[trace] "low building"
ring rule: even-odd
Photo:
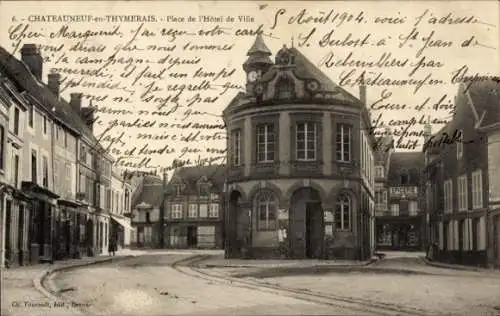
[[[226,169],[225,165],[213,165],[209,166],[184,167],[176,169],[167,187],[167,197],[165,217],[166,229],[166,246],[172,248],[223,248],[224,242],[224,188]]]
[[[134,232],[131,237],[131,247],[146,248],[160,248],[160,209],[163,199],[164,187],[162,179],[155,175],[142,174],[138,176],[139,180],[138,186],[132,197],[132,215],[131,222]]]
[[[374,250],[374,154],[375,141],[371,128],[371,120],[366,104],[366,88],[360,87],[360,100],[332,81],[295,47],[284,47],[277,52],[273,62],[271,54],[260,35],[256,39],[248,53],[248,59],[242,66],[247,75],[246,92],[239,92],[222,112],[227,129],[228,166],[227,187],[229,200],[226,221],[226,256],[264,258],[272,257],[365,259],[370,257]]]
[[[426,195],[430,218],[430,237],[435,247],[430,255],[435,260],[459,264],[500,267],[500,179],[498,170],[500,169],[500,86],[497,82],[491,80],[460,84],[455,102],[455,113],[452,120],[438,132],[432,135],[429,127],[426,136],[424,149],[426,157],[425,174]]]
[[[421,174],[424,164],[424,156],[422,152],[394,152],[390,149],[387,153],[387,159],[375,166],[377,183],[376,188],[375,220],[376,228],[377,250],[399,250],[404,251],[425,249],[426,225],[425,209],[421,207],[422,196],[421,189]]]

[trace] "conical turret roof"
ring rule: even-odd
[[[252,46],[248,52],[247,51],[247,56],[250,56],[256,54],[261,54],[269,56],[273,54],[271,52],[269,49],[266,45],[263,39],[261,34],[258,34]]]

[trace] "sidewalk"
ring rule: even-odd
[[[452,264],[444,263],[436,261],[431,261],[424,256],[423,256],[419,258],[422,259],[427,265],[442,268],[446,268],[450,269],[467,271],[484,272],[489,272],[498,273],[500,276],[500,270],[498,269],[473,266],[460,265],[456,264]]]
[[[322,266],[354,267],[359,267],[368,265],[378,260],[378,256],[371,259],[366,261],[342,260],[314,260],[310,259],[308,260],[300,259],[302,260],[280,259],[225,259],[223,254],[221,255],[212,255],[196,264],[199,268],[280,268],[285,267],[304,268]]]
[[[57,261],[52,264],[41,264],[11,268],[1,268],[1,315],[7,315],[11,316],[16,315],[24,316],[49,315],[82,315],[79,311],[68,304],[59,300],[49,293],[42,287],[41,282],[42,278],[49,273],[55,270],[62,270],[74,267],[83,266],[115,260],[120,260],[129,257],[138,255],[139,251],[127,250],[122,250],[115,257],[109,256],[87,257],[80,259],[73,259],[61,261]]]

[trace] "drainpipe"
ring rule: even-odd
[[[55,159],[55,120],[52,120],[51,124],[51,136],[50,134],[51,142],[51,152],[50,156],[51,162],[50,161],[51,168],[51,172],[52,176],[51,177],[52,185],[51,189],[55,192],[55,171],[54,173]],[[58,207],[57,203],[52,213],[52,217],[50,234],[50,238],[52,246],[51,248],[52,258],[56,257],[55,256],[55,247],[59,240],[56,240],[56,244],[54,244],[55,237],[53,236],[55,232],[56,226],[58,222],[57,218],[58,218],[59,214]],[[55,111],[54,107],[51,111]],[[42,170],[43,173],[43,167]]]

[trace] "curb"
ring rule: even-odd
[[[420,258],[425,264],[430,266],[448,269],[454,270],[469,271],[479,272],[483,272],[496,271],[492,269],[478,267],[457,265],[441,263],[442,262],[430,261],[428,258],[424,257],[420,257]]]
[[[313,268],[317,267],[332,268],[339,267],[337,268],[358,267],[365,267],[371,265],[380,260],[381,259],[377,257],[373,257],[366,262],[358,264],[343,264],[339,265],[325,264],[316,264],[308,266],[301,267],[292,265],[280,266],[273,266],[273,268],[283,268],[281,267],[290,268]],[[206,264],[201,263],[194,265],[198,268],[269,268],[265,266],[246,265],[244,263],[243,265],[221,264]]]
[[[137,257],[133,255],[128,255],[123,257],[117,258],[108,258],[101,260],[96,260],[88,262],[78,263],[74,265],[69,265],[47,270],[41,273],[33,279],[33,285],[36,289],[47,297],[53,300],[59,300],[62,299],[54,294],[54,289],[46,289],[43,284],[50,276],[56,273],[76,269],[83,267],[89,266],[116,261],[120,261]]]

